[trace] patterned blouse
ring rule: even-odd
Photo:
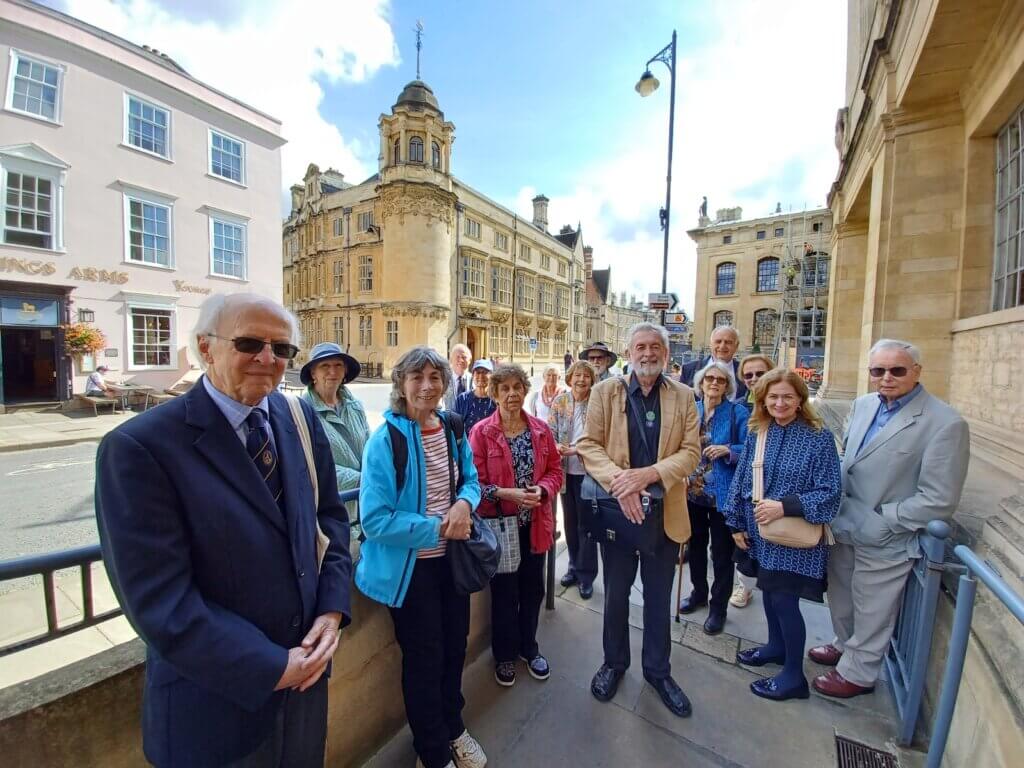
[[[533,478],[535,460],[530,429],[526,429],[513,438],[506,438],[512,458],[513,470],[517,488],[524,489],[534,485]],[[532,518],[532,510],[521,506],[518,510],[518,525],[523,526],[529,524]],[[491,501],[497,501],[497,495],[498,486],[491,484],[482,486],[482,496]]]
[[[765,498],[783,502],[787,514],[799,513],[810,523],[827,523],[834,519],[839,509],[841,486],[840,465],[834,437],[828,429],[816,430],[802,420],[795,420],[783,428],[772,421],[769,427],[763,470]],[[752,468],[757,432],[749,431],[727,499],[719,504],[729,526],[736,531],[746,532],[750,543],[750,555],[761,569],[789,573],[816,580],[824,580],[829,548],[823,543],[811,549],[798,549],[768,542],[760,537],[754,515],[752,499]]]

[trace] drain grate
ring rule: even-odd
[[[895,755],[836,734],[837,768],[899,768]]]

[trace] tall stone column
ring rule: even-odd
[[[864,277],[867,248],[868,227],[867,222],[842,223],[834,229],[831,258],[824,372],[824,382],[819,394],[825,398],[851,399],[857,395],[857,381],[864,296]]]

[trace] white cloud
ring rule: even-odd
[[[679,49],[672,198],[672,220],[668,286],[692,312],[695,283],[696,249],[685,231],[696,226],[700,197],[707,194],[712,218],[716,209],[742,205],[745,218],[768,215],[780,201],[784,211],[822,206],[838,165],[832,137],[835,115],[843,100],[845,56],[845,2],[814,0],[768,3],[753,1],[707,4],[713,32],[699,50]],[[617,109],[632,115],[619,119],[628,125],[629,139],[623,150],[603,157],[582,173],[570,195],[550,195],[550,222],[582,222],[585,242],[594,246],[596,266],[611,264],[613,289],[642,294],[660,289],[663,245],[657,226],[657,210],[664,204],[669,76],[662,64],[651,65],[663,87],[643,101],[624,84]],[[532,187],[518,193],[514,209],[528,217],[532,214]]]
[[[67,13],[138,44],[147,44],[168,54],[196,78],[282,121],[282,133],[288,142],[282,150],[282,173],[285,187],[301,179],[309,162],[337,168],[358,181],[374,172],[377,147],[361,147],[357,141],[347,140],[319,111],[324,95],[318,79],[332,83],[366,81],[382,67],[398,65],[399,54],[388,18],[388,0],[325,3],[314,0],[293,0],[288,4],[273,2],[246,3],[229,13],[211,13],[201,20],[177,16],[153,0],[124,0],[116,3],[97,0],[67,0]]]

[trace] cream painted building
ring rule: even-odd
[[[694,349],[706,348],[713,328],[732,324],[740,334],[741,351],[757,350],[794,365],[798,363],[811,367],[820,366],[823,358],[827,316],[829,264],[828,253],[831,235],[831,212],[827,209],[775,214],[767,217],[743,220],[741,208],[719,209],[714,222],[705,217],[688,234],[697,246],[697,272],[692,330]],[[785,319],[780,332],[780,317]]]
[[[194,79],[165,54],[138,46],[58,12],[25,0],[0,0],[0,62],[4,102],[0,111],[0,182],[3,186],[4,218],[0,242],[0,338],[2,345],[0,408],[14,403],[67,400],[73,392],[83,392],[88,373],[101,363],[111,369],[109,376],[163,389],[191,368],[186,346],[199,304],[210,292],[249,290],[280,300],[280,149],[283,144],[280,122]],[[69,357],[64,353],[64,324],[87,321],[106,335],[106,347],[95,356]]]
[[[468,344],[475,358],[496,357],[520,363],[561,361],[567,349],[576,354],[583,341],[584,287],[582,235],[579,228],[564,227],[556,236],[548,232],[547,197],[535,197],[533,221],[525,220],[453,176],[451,162],[455,126],[446,119],[430,86],[414,80],[403,89],[390,113],[380,116],[380,172],[356,185],[348,184],[339,172],[310,165],[302,184],[292,187],[292,211],[283,228],[284,302],[299,315],[308,347],[325,339],[340,344],[365,365],[387,375],[397,358],[415,344],[427,344],[443,352],[459,341]],[[536,353],[531,353],[530,338],[537,341]]]
[[[962,498],[955,535],[996,566],[1011,588],[1024,595],[1024,493],[1019,490],[1024,474],[1024,273],[1021,215],[1023,203],[1021,134],[1024,128],[1024,4],[1018,0],[849,0],[846,104],[838,114],[836,140],[840,163],[829,201],[833,215],[832,266],[823,395],[830,404],[868,392],[868,351],[882,336],[908,339],[923,349],[923,386],[961,411],[971,426],[972,457],[968,485],[975,488]],[[1019,766],[1024,753],[1024,671],[1024,631],[984,586],[979,588],[965,675],[943,766]],[[943,659],[949,623],[937,628],[935,658]],[[944,598],[939,608],[948,623],[951,609]],[[925,700],[937,693],[938,681],[933,680]]]

